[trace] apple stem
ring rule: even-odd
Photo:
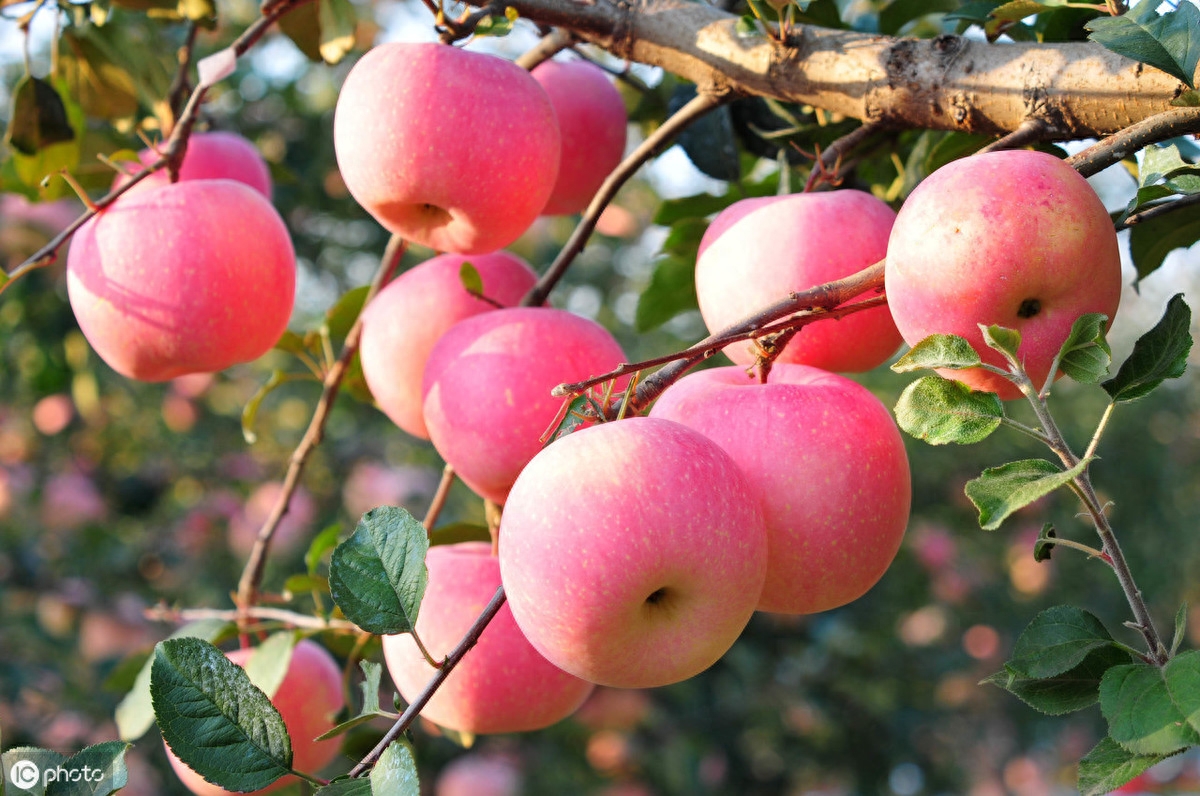
[[[502,507],[490,500],[484,500],[484,508],[489,534],[491,539],[492,555],[498,556],[500,522],[502,514]]]
[[[396,740],[406,731],[454,668],[477,642],[485,629],[506,602],[506,595],[503,586],[500,586],[490,601],[453,651],[449,654],[421,693],[408,706],[400,717],[375,747],[358,763],[349,772],[349,777],[360,777],[374,765],[388,746]]]
[[[322,391],[305,434],[292,454],[282,486],[270,513],[262,525],[240,578],[236,601],[239,610],[243,615],[258,602],[260,584],[264,574],[267,556],[272,538],[280,522],[286,513],[292,496],[298,487],[302,473],[311,454],[323,439],[325,426],[344,377],[358,348],[362,325],[361,313],[347,334],[339,357],[325,375]],[[368,290],[365,302],[369,302],[394,274],[407,248],[407,242],[394,234],[389,241],[379,266]]]
[[[572,234],[552,264],[522,300],[521,306],[541,306],[557,283],[587,243],[603,211],[628,179],[647,161],[661,152],[671,140],[693,122],[719,106],[734,99],[734,95],[713,93],[702,91],[671,116],[639,145],[632,153],[623,160],[605,180],[588,206]]]
[[[446,502],[456,475],[452,465],[446,464],[443,469],[441,479],[433,498],[422,522],[427,534],[431,532]]]

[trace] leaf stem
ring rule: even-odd
[[[443,663],[436,660],[427,649],[416,630],[415,625],[408,631],[419,651],[433,669],[440,669]]]
[[[1022,423],[1005,415],[1000,418],[1002,424],[1033,438],[1049,446],[1051,442],[1050,438],[1040,430]]]
[[[443,470],[442,476],[434,496],[427,511],[422,523],[427,532],[431,532],[447,500],[449,492],[453,484],[456,475],[452,465],[446,464]]]
[[[1089,458],[1094,456],[1100,442],[1103,434],[1112,415],[1116,405],[1116,401],[1110,401],[1103,414],[1084,454],[1084,458]]]

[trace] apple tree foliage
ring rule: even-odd
[[[152,138],[176,127],[198,80],[210,87],[201,122],[240,130],[268,154],[305,278],[296,322],[264,366],[236,369],[199,393],[128,384],[94,361],[70,318],[55,270],[21,265],[46,239],[33,225],[0,218],[0,599],[0,725],[18,718],[17,746],[4,753],[5,773],[18,758],[46,767],[92,764],[108,772],[98,783],[47,783],[45,793],[109,794],[133,784],[126,755],[146,765],[147,734],[155,724],[177,754],[225,788],[253,790],[298,772],[317,794],[417,793],[417,769],[438,770],[458,747],[414,734],[371,751],[405,706],[381,706],[378,634],[412,632],[426,583],[423,559],[429,545],[487,536],[481,508],[458,492],[430,538],[408,510],[383,506],[349,521],[336,500],[345,472],[366,455],[423,467],[435,463],[428,449],[387,441],[355,359],[341,363],[341,392],[359,400],[331,403],[324,447],[302,433],[322,382],[352,332],[385,236],[348,198],[333,165],[330,112],[345,67],[397,13],[397,6],[330,0],[213,3],[209,0],[115,0],[34,4],[0,0],[8,33],[18,38],[49,16],[57,20],[50,40],[31,35],[29,58],[0,63],[6,107],[0,190],[41,202],[108,191],[115,164],[135,158],[139,130]],[[932,374],[904,386],[890,373],[865,377],[874,390],[894,397],[899,426],[930,445],[987,443],[953,456],[914,445],[915,541],[872,595],[830,617],[757,622],[714,671],[655,696],[656,713],[624,722],[592,718],[517,743],[534,791],[641,781],[662,792],[781,792],[826,786],[848,792],[965,792],[971,783],[1015,781],[1015,748],[980,757],[981,780],[954,758],[981,754],[998,726],[1014,745],[1064,757],[1043,768],[1076,768],[1080,792],[1105,793],[1200,744],[1200,656],[1182,598],[1199,599],[1200,552],[1194,540],[1197,400],[1189,387],[1190,311],[1178,296],[1111,374],[1105,317],[1081,317],[1060,351],[1059,367],[1076,385],[1032,385],[1015,356],[1017,333],[993,326],[984,337],[1010,363],[999,371],[1029,398],[1021,409]],[[699,93],[722,98],[675,139],[712,190],[662,200],[652,179],[631,181],[618,201],[631,229],[601,228],[558,287],[567,305],[615,326],[631,354],[647,357],[687,346],[699,337],[692,277],[698,243],[711,216],[736,200],[842,181],[897,205],[929,173],[1010,133],[1051,152],[1067,140],[1110,135],[1135,184],[1126,206],[1113,212],[1138,278],[1150,284],[1169,255],[1200,240],[1199,94],[1200,13],[1192,6],[934,0],[680,3],[661,0],[627,6],[523,0],[475,9],[404,6],[428,30],[494,40],[514,56],[552,28],[571,31],[586,52],[640,60],[663,71],[634,70],[622,84],[634,124],[647,136]],[[219,499],[276,477],[304,447],[313,460],[306,480],[331,524],[269,575],[269,592],[347,661],[347,680],[363,687],[334,731],[357,766],[324,773],[292,770],[292,742],[269,697],[283,676],[295,634],[273,633],[243,671],[214,647],[238,633],[228,615],[185,622],[165,606],[158,617],[179,620],[171,637],[131,657],[82,641],[87,622],[126,627],[90,604],[122,592],[145,603],[222,606],[243,563],[211,545],[212,527],[229,516]],[[1054,93],[1093,104],[1092,116],[1044,117],[1029,96],[1028,118],[973,115],[989,97],[986,82],[936,125],[902,97],[857,118],[842,100],[861,90],[850,80],[804,102],[803,66],[832,34],[885,44],[917,88],[936,90],[915,41],[952,53],[969,46],[1075,58],[1100,51],[1175,88],[1134,112],[1082,79],[1053,84]],[[81,750],[72,758],[42,747],[60,745],[31,694],[61,710],[112,713],[121,742],[68,735]],[[977,367],[980,358],[963,339],[941,335],[916,345],[891,367],[896,372]],[[552,222],[528,245],[530,260],[545,264],[561,251],[572,228]],[[698,66],[692,34],[696,19],[737,31]],[[1058,573],[1049,588],[1022,588],[1015,555]],[[729,52],[770,50],[780,90]],[[1029,526],[1012,538],[942,532],[961,525],[969,504],[986,531]],[[1102,541],[1094,548],[1067,532],[1074,498]],[[558,432],[567,432],[613,396],[571,401]],[[261,14],[278,14],[278,30],[229,50]],[[67,422],[51,431],[55,399],[69,397]],[[675,28],[650,24],[657,8],[681,13]],[[1002,641],[981,648],[964,641],[980,627]],[[84,479],[60,494],[88,504],[53,497],[53,478]],[[1172,631],[1160,636],[1150,615],[1174,615]],[[1111,130],[1093,121],[1107,114],[1123,121]],[[966,505],[944,485],[965,483]],[[96,697],[104,673],[116,693]],[[63,659],[81,653],[86,671]],[[1092,440],[1077,453],[1067,439]]]

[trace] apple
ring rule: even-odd
[[[908,521],[911,498],[910,470],[901,435],[887,408],[864,387],[843,377],[809,366],[776,363],[764,385],[737,366],[693,372],[666,389],[649,415],[683,423],[718,443],[740,466],[763,508],[769,551],[766,580],[758,606],[760,610],[796,614],[814,613],[843,605],[865,594],[882,576],[899,550]]]
[[[271,701],[280,712],[291,739],[294,769],[309,774],[317,773],[337,757],[341,740],[336,738],[316,742],[316,738],[333,728],[336,715],[344,706],[341,669],[335,659],[323,646],[305,638],[296,644],[286,673]],[[231,792],[207,781],[181,761],[167,746],[167,756],[171,766],[186,788],[198,796],[224,796]],[[228,659],[243,667],[253,651],[250,647],[227,652]],[[298,781],[294,776],[285,776],[267,788],[252,792],[257,794],[273,792]]]
[[[711,440],[679,423],[657,418],[640,417],[588,427],[553,442],[531,461],[514,484],[498,530],[501,575],[516,622],[536,649],[558,667],[597,684],[626,688],[654,687],[681,681],[707,669],[731,647],[755,610],[766,574],[767,540],[757,495],[733,459]]]
[[[272,200],[273,186],[268,165],[254,144],[236,133],[220,131],[191,133],[188,139],[186,151],[180,166],[178,177],[179,181],[205,179],[230,179],[241,182],[253,188],[269,200]],[[170,184],[169,171],[164,168],[143,179],[131,190],[138,191]],[[137,155],[142,164],[149,165],[159,157],[159,153],[146,148]],[[114,189],[129,181],[130,177],[119,173],[112,184]]]
[[[1109,214],[1086,180],[1064,162],[1046,153],[1016,150],[981,154],[952,162],[933,173],[912,192],[900,211],[888,245],[885,281],[890,310],[905,340],[911,345],[936,332],[966,337],[986,364],[1007,367],[1002,356],[985,345],[978,324],[1017,328],[1023,337],[1017,353],[1038,390],[1048,377],[1050,366],[1078,316],[1088,313],[1101,313],[1114,318],[1123,288],[1117,239]],[[974,389],[996,392],[1005,400],[1021,397],[1019,390],[1006,379],[979,369],[942,372]]]
[[[486,627],[475,646],[448,676],[421,712],[422,717],[455,731],[482,734],[530,731],[552,725],[573,713],[592,691],[592,684],[568,674],[549,662],[531,646],[514,621],[507,603]],[[431,547],[425,559],[430,579],[416,621],[416,631],[432,656],[439,661],[457,646],[500,586],[500,565],[487,542],[468,542]],[[411,703],[424,689],[435,672],[408,633],[383,637],[383,647],[388,669],[400,694]]]
[[[434,796],[519,796],[522,792],[523,776],[519,760],[512,756],[501,754],[472,752],[454,759],[439,772],[434,789]]]
[[[145,381],[163,381],[190,373],[213,372],[258,358],[272,347],[287,326],[295,290],[295,259],[288,231],[274,207],[259,192],[232,180],[194,180],[126,194],[78,229],[66,263],[69,301],[84,335],[102,359],[123,376]]]
[[[502,504],[519,473],[542,447],[541,436],[547,431],[565,401],[549,394],[560,383],[578,381],[610,371],[626,359],[619,345],[609,332],[593,321],[562,310],[538,307],[501,309],[466,318],[447,331],[432,349],[423,379],[424,417],[430,438],[439,453],[469,487],[486,499]],[[615,391],[623,389],[623,379]]]
[[[895,213],[888,206],[868,193],[852,190],[833,191],[747,199],[734,203],[716,216],[701,239],[695,275],[697,297],[703,320],[713,334],[798,291],[848,276],[884,258]],[[809,365],[836,372],[866,372],[886,361],[900,345],[901,338],[886,308],[881,306],[834,321],[818,322],[801,329],[775,361]],[[749,365],[756,360],[752,344],[744,342],[727,346],[725,352],[736,364]]]
[[[459,272],[464,262],[470,262],[481,277],[484,296],[504,306],[516,306],[536,281],[537,275],[524,260],[505,251],[468,257],[452,254],[436,256],[403,273],[383,289],[363,311],[360,353],[364,377],[381,410],[398,426],[409,434],[424,439],[430,438],[423,418],[421,385],[422,375],[433,346],[450,327],[467,317],[494,309],[494,305],[468,292],[463,285]]]
[[[355,199],[388,230],[436,250],[469,254],[497,251],[516,240],[541,213],[557,179],[561,146],[557,120],[547,95],[527,71],[501,58],[436,43],[390,43],[376,46],[358,61],[347,76],[337,102],[334,121],[334,149],[344,182]]]
[[[532,70],[531,74],[547,93],[556,113],[562,141],[562,151],[557,181],[542,213],[546,215],[567,215],[583,212],[606,178],[622,160],[625,148],[628,119],[623,99],[604,71],[587,60],[545,61]]]

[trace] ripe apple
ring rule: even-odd
[[[545,61],[530,72],[547,93],[556,113],[562,141],[562,153],[557,182],[542,213],[546,215],[569,215],[583,211],[610,172],[620,163],[624,154],[628,121],[624,101],[604,71],[588,61]]]
[[[69,301],[85,337],[110,367],[129,378],[159,382],[195,372],[213,372],[257,358],[271,348],[285,329],[292,309],[295,286],[295,261],[290,237],[277,211],[259,192],[232,180],[194,180],[126,194],[78,229],[66,262]]]
[[[386,228],[416,243],[442,251],[475,254],[496,251],[516,240],[541,212],[556,182],[561,147],[557,121],[548,97],[529,73],[512,63],[496,57],[436,43],[391,43],[376,46],[360,59],[347,76],[337,102],[334,123],[335,151],[343,179],[354,198]]]
[[[763,611],[803,614],[831,609],[859,598],[881,578],[898,551],[907,525],[911,498],[911,476],[902,438],[887,408],[864,387],[841,376],[803,365],[775,364],[764,385],[738,367],[715,368],[690,374],[665,390],[650,415],[683,423],[718,443],[740,465],[762,506],[767,532],[769,553],[766,580],[758,607]]]
[[[592,692],[592,684],[568,674],[549,662],[533,648],[517,626],[506,603],[483,632],[475,648],[456,666],[420,714],[439,725],[461,732],[484,734],[529,731],[549,726],[572,714]],[[417,633],[432,656],[439,661],[455,648],[501,585],[500,566],[488,542],[468,542],[432,547],[425,558],[430,580],[416,620]],[[421,693],[434,673],[408,633],[383,637],[384,654],[392,679],[402,696],[410,702]]]
[[[978,324],[997,324],[1021,331],[1022,339],[1018,354],[1037,388],[1044,384],[1052,362],[1074,321],[1085,313],[1105,313],[1111,320],[1117,310],[1122,286],[1117,238],[1108,212],[1085,179],[1065,163],[1046,153],[1018,150],[977,155],[950,163],[933,173],[912,192],[899,214],[888,245],[885,281],[890,310],[905,340],[913,345],[935,332],[966,337],[987,364],[1005,367],[1002,356],[985,345]],[[1021,396],[1018,389],[1002,377],[977,369],[942,372],[974,389],[996,392],[1005,400]]]
[[[280,713],[290,736],[293,750],[293,769],[311,774],[318,772],[334,760],[338,754],[341,742],[337,738],[316,742],[316,738],[333,727],[335,715],[344,707],[341,669],[330,653],[322,646],[306,638],[295,645],[287,672],[271,700]],[[225,796],[232,793],[207,781],[181,761],[167,746],[167,759],[185,787],[198,796]],[[248,647],[226,653],[229,659],[240,666],[245,665],[253,650]],[[286,776],[267,788],[252,792],[258,794],[273,792],[298,781],[294,776]]]
[[[791,293],[848,276],[884,258],[895,213],[888,206],[868,193],[851,190],[744,199],[726,208],[713,221],[701,240],[695,272],[696,291],[701,313],[710,332],[716,333]],[[890,358],[902,341],[886,307],[877,307],[834,321],[817,322],[799,331],[776,361],[809,365],[840,373],[870,370]],[[755,361],[751,344],[739,343],[726,347],[725,352],[736,364],[749,365]]]
[[[613,335],[593,321],[559,309],[539,307],[502,309],[470,317],[453,326],[433,348],[423,378],[424,416],[429,435],[436,449],[471,489],[492,502],[503,503],[518,474],[542,447],[541,438],[561,408],[564,399],[549,395],[554,386],[607,372],[626,359]]]
[[[733,644],[756,608],[766,571],[767,541],[758,497],[733,459],[711,440],[685,426],[665,419],[638,417],[579,430],[549,445],[528,464],[513,487],[501,519],[499,549],[501,575],[516,622],[536,649],[560,668],[597,684],[628,688],[654,687],[683,680],[708,668]]]
[[[254,143],[235,133],[220,131],[192,133],[188,139],[186,152],[180,166],[178,177],[179,181],[203,179],[231,179],[247,184],[271,201],[273,188],[269,167]],[[132,190],[138,191],[170,184],[169,172],[165,169],[161,169],[138,183]],[[148,165],[158,159],[158,153],[146,148],[138,156],[142,164]],[[114,189],[129,181],[129,177],[119,173],[113,183]]]
[[[495,308],[492,304],[469,293],[463,285],[459,272],[464,262],[470,262],[481,277],[484,296],[504,306],[516,306],[536,281],[536,274],[524,260],[505,251],[468,257],[452,254],[436,256],[402,274],[382,290],[363,311],[360,353],[364,377],[381,410],[403,430],[416,437],[428,439],[422,408],[421,379],[430,353],[437,340],[452,326],[463,319]]]

